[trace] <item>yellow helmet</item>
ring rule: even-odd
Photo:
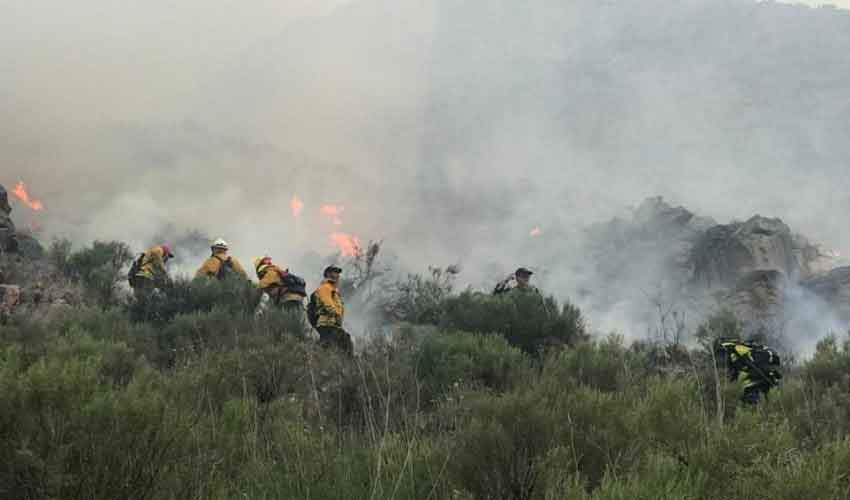
[[[258,276],[267,268],[272,264],[272,259],[268,255],[263,257],[258,257],[253,260],[254,267],[258,275]]]

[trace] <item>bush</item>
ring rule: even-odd
[[[452,291],[454,278],[459,272],[456,267],[450,266],[446,268],[429,267],[429,273],[427,277],[417,274],[410,274],[405,281],[398,282],[392,288],[388,296],[384,298],[381,308],[386,318],[392,321],[398,321],[422,324],[438,324],[442,318],[443,303],[450,295]]]
[[[429,335],[425,337],[418,348],[417,365],[417,372],[422,381],[429,399],[434,399],[448,392],[454,387],[490,389],[499,392],[503,392],[524,382],[530,370],[529,360],[524,353],[512,347],[503,338],[458,332]]]
[[[473,498],[484,498],[498,500],[528,500],[539,497],[548,453],[556,447],[565,423],[554,407],[536,392],[508,394],[496,397],[478,397],[469,402],[469,422],[456,434],[457,445],[451,470],[453,482],[459,489],[470,493]]]
[[[162,376],[147,370],[136,374],[126,388],[117,389],[105,374],[111,370],[96,352],[87,356],[64,360],[56,358],[42,360],[19,371],[20,365],[5,363],[0,375],[0,492],[4,498],[162,498],[161,480],[179,460],[179,450],[189,424],[181,410],[166,401]],[[15,355],[7,350],[2,356],[8,361]]]
[[[546,347],[556,345],[574,345],[587,338],[585,321],[579,309],[568,302],[561,307],[553,297],[544,298],[537,294],[516,292],[494,296],[467,290],[456,297],[451,297],[445,301],[442,325],[445,328],[483,334],[499,333],[512,345],[517,347],[532,355],[539,355]]]
[[[814,356],[805,366],[803,376],[810,379],[814,383],[821,386],[838,386],[850,391],[850,339],[846,339],[840,346],[838,340],[832,335],[818,342]]]
[[[601,342],[586,342],[569,349],[560,350],[551,354],[544,367],[544,379],[558,385],[565,384],[583,384],[607,392],[624,390],[645,379],[648,373],[647,361],[640,353],[624,348],[622,337],[611,336]]]
[[[233,314],[253,314],[259,304],[261,293],[254,284],[238,276],[232,276],[223,280],[177,278],[156,293],[137,297],[129,304],[129,314],[133,321],[146,321],[159,324],[167,323],[179,315],[208,312],[217,309]]]
[[[124,243],[115,241],[107,242],[96,241],[89,247],[84,248],[75,252],[71,251],[71,244],[66,240],[58,240],[53,242],[48,253],[49,260],[67,277],[73,282],[79,283],[84,287],[89,303],[105,306],[113,305],[118,302],[117,287],[126,277],[123,271],[131,261],[133,256],[128,246]]]

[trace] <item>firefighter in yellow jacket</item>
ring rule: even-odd
[[[151,292],[156,289],[160,288],[169,282],[169,278],[167,273],[166,264],[174,256],[171,251],[169,245],[161,244],[150,248],[139,256],[133,263],[128,276],[129,282],[134,291],[137,296]]]
[[[268,300],[273,304],[291,312],[303,312],[303,300],[306,295],[303,280],[291,273],[286,269],[282,270],[272,262],[271,256],[254,259],[255,270],[259,280],[258,288],[268,296]]]
[[[758,404],[762,399],[766,399],[771,389],[777,386],[782,378],[782,374],[779,370],[781,366],[780,356],[772,349],[766,346],[752,342],[747,342],[736,339],[717,339],[714,344],[715,355],[718,360],[726,363],[730,382],[741,381],[744,385],[744,391],[740,398],[742,402],[752,405]]]
[[[320,343],[325,347],[334,345],[349,355],[353,354],[353,345],[350,335],[343,329],[344,309],[344,304],[339,291],[338,285],[342,269],[336,266],[330,266],[325,269],[323,274],[324,278],[319,287],[313,292],[308,309],[308,318],[310,322],[318,332],[320,337]]]
[[[229,245],[225,240],[219,238],[212,243],[211,248],[212,255],[207,259],[203,263],[196,273],[196,278],[214,278],[223,279],[232,274],[240,276],[247,280],[248,278],[247,274],[237,259],[228,255]]]

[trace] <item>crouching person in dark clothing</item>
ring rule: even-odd
[[[736,340],[717,340],[715,344],[715,353],[718,360],[726,363],[729,379],[734,382],[739,380],[744,383],[744,391],[740,399],[746,404],[755,405],[759,403],[763,397],[766,399],[771,388],[776,387],[783,376],[779,370],[781,363],[779,355],[768,347],[758,344]]]
[[[322,283],[311,295],[307,313],[310,323],[319,333],[321,345],[325,347],[336,346],[348,355],[353,355],[353,345],[350,335],[343,329],[344,307],[343,301],[338,288],[338,283],[342,269],[335,266],[329,266],[324,270]]]

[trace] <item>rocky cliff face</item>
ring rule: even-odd
[[[697,238],[692,250],[691,257],[695,271],[695,278],[701,286],[712,288],[727,288],[736,286],[741,278],[754,271],[776,271],[786,276],[795,276],[800,272],[795,258],[794,243],[790,228],[780,220],[756,216],[745,222],[714,226],[709,228]]]
[[[18,248],[18,242],[16,236],[15,226],[10,217],[11,211],[11,207],[8,200],[8,195],[4,187],[0,184],[0,251],[7,252],[15,252]]]
[[[591,229],[589,241],[596,280],[603,283],[602,300],[608,297],[621,297],[610,302],[618,306],[622,304],[623,290],[633,290],[629,294],[646,293],[650,278],[667,284],[668,300],[691,304],[692,310],[703,313],[714,308],[732,309],[749,330],[774,330],[787,321],[788,289],[795,287],[794,300],[811,293],[828,304],[850,322],[850,267],[838,268],[836,256],[796,233],[781,220],[756,215],[743,222],[720,224],[709,218],[701,217],[682,207],[673,207],[660,198],[649,198],[641,204],[631,220],[616,219]]]

